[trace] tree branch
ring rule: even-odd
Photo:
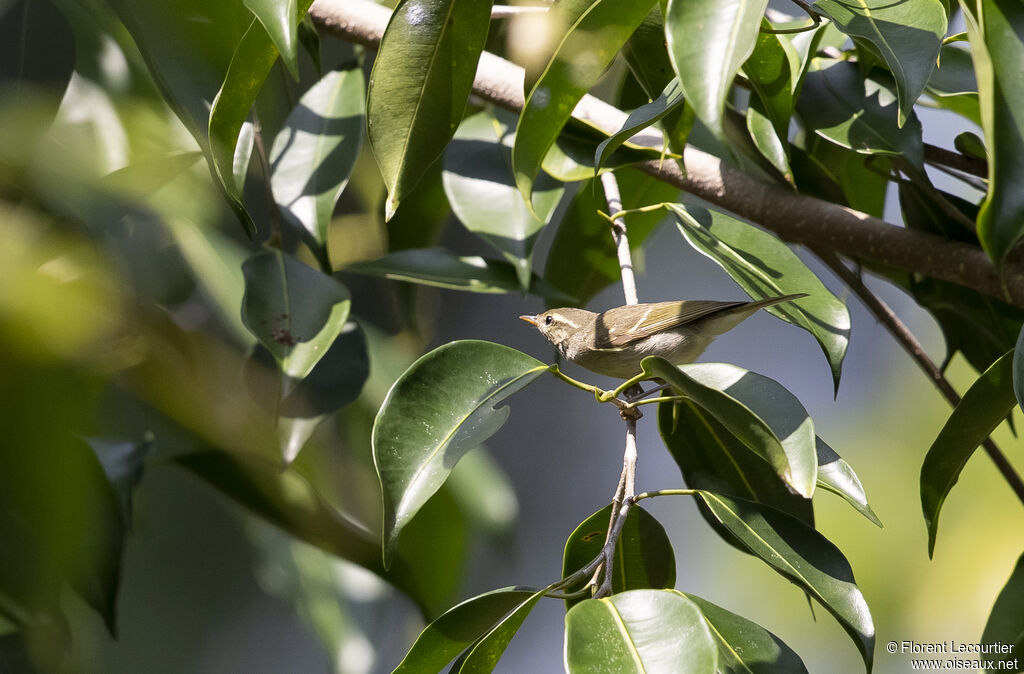
[[[982,249],[927,233],[896,226],[864,213],[793,191],[785,186],[764,182],[723,164],[719,158],[688,146],[683,157],[685,172],[674,162],[653,160],[640,165],[645,172],[760,225],[793,242],[823,245],[849,257],[868,260],[963,285],[979,292],[1024,307],[1024,265],[1007,263],[1000,274]],[[372,47],[379,43],[390,14],[388,10],[367,0],[316,0],[309,11],[319,25],[347,40]],[[485,51],[481,56],[473,88],[475,95],[515,112],[523,108],[524,69]],[[576,107],[573,115],[610,134],[623,126],[626,113],[587,94]],[[633,141],[649,145],[653,134],[649,132]]]

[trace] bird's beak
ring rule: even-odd
[[[518,318],[529,323],[534,326],[538,326],[537,317],[536,315],[522,315]]]

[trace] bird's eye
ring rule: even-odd
[[[545,323],[546,325],[550,325],[552,324],[554,319],[552,315],[548,315],[545,319]]]

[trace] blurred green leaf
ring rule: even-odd
[[[629,512],[616,547],[612,569],[612,594],[638,589],[671,589],[676,583],[676,563],[671,543],[662,525],[644,509],[634,505]],[[608,505],[584,520],[568,537],[563,554],[563,577],[567,577],[584,567],[598,556],[605,543],[613,507]],[[566,600],[566,610],[570,609],[585,598]]]
[[[583,306],[606,286],[619,280],[620,270],[609,222],[598,215],[597,211],[607,212],[608,207],[600,181],[590,180],[582,183],[557,229],[548,255],[544,273],[545,280],[562,292],[576,298],[575,306]],[[679,195],[678,189],[636,170],[616,171],[624,209],[632,209],[671,200]],[[634,251],[634,262],[639,263],[639,256],[636,252],[664,216],[660,211],[627,215],[630,248]]]
[[[806,674],[807,670],[799,656],[777,636],[768,630],[753,622],[692,594],[682,593],[685,597],[697,605],[709,626],[717,644],[719,653],[718,666],[721,674]]]
[[[300,15],[298,0],[243,0],[244,5],[253,13],[260,22],[267,33],[288,69],[294,79],[298,80],[298,32],[297,25],[305,13],[305,8]],[[305,3],[307,9],[310,3]]]
[[[813,527],[814,517],[811,501],[791,491],[779,478],[772,466],[759,455],[752,451],[733,433],[709,412],[690,399],[675,403],[668,402],[659,404],[658,419],[659,429],[663,442],[677,464],[688,487],[707,490],[760,502],[790,514]],[[729,544],[738,544],[703,507],[700,512]]]
[[[1017,65],[1024,59],[1024,7],[1011,0],[981,0],[976,3],[961,3],[971,46],[971,53],[977,79],[982,122],[988,154],[989,189],[978,217],[978,233],[985,250],[998,266],[1024,233],[1024,195],[1018,188],[1024,174],[1024,90]]]
[[[922,465],[920,481],[922,505],[929,536],[929,557],[933,554],[936,540],[939,514],[945,500],[967,462],[977,448],[1009,414],[1015,404],[1013,373],[1014,350],[999,359],[972,384],[952,413],[928,451]]]
[[[987,672],[1002,671],[1021,671],[1023,665],[1018,655],[1024,648],[1024,554],[1019,559],[1009,578],[997,597],[984,629],[980,643],[985,644],[1003,643],[1013,649],[1005,655],[1013,654],[1013,658],[986,657],[994,661],[997,666],[986,669]],[[1017,664],[1016,668],[1008,669],[1001,666],[1003,662],[1009,663],[1012,658]]]
[[[66,90],[76,67],[76,44],[77,34],[73,33],[76,16],[59,2],[55,8],[51,3],[23,0],[10,9],[0,6],[0,18],[4,19],[4,31],[6,39],[0,41],[0,88],[10,92],[18,92],[22,86],[28,85],[44,87],[58,96]],[[56,113],[59,99],[55,97],[44,121],[51,122]]]
[[[516,184],[528,202],[544,158],[571,116],[572,110],[585,93],[595,84],[625,42],[648,13],[654,0],[567,0],[556,5],[550,12],[550,21],[566,31],[539,75],[527,74],[527,98],[518,123],[512,161]]]
[[[828,59],[816,59],[817,68],[807,73],[802,94],[797,103],[797,109],[809,129],[832,142],[863,154],[877,154],[897,156],[923,172],[923,148],[920,122],[911,110],[904,124],[898,127],[895,119],[897,102],[891,79],[884,73],[876,68],[865,78],[861,77],[856,64]]]
[[[532,210],[525,204],[514,182],[511,167],[512,128],[515,120],[508,115],[483,111],[464,120],[445,153],[443,183],[451,207],[464,226],[488,242],[514,266],[521,289],[526,292],[530,289],[533,249],[540,231],[549,221],[564,192],[562,184],[544,175],[540,176],[535,185]]]
[[[567,670],[573,674],[588,674],[602,672],[674,672],[680,674],[713,674],[718,664],[718,649],[711,631],[698,606],[681,593],[671,590],[634,590],[601,599],[588,599],[574,606],[566,615],[565,662]]]
[[[914,105],[922,92],[934,68],[947,27],[946,13],[940,0],[908,0],[894,3],[887,0],[859,0],[855,3],[838,0],[817,0],[813,6],[815,10],[832,19],[843,32],[854,38],[866,40],[880,53],[894,76],[898,93],[899,107],[898,123],[901,127],[911,118]]]
[[[479,530],[494,541],[500,543],[511,543],[519,508],[518,500],[513,486],[509,477],[486,449],[481,446],[467,453],[453,469],[445,484],[474,529]]]
[[[814,491],[817,474],[817,455],[815,451],[813,422],[797,398],[774,380],[735,366],[721,363],[689,364],[677,367],[659,356],[649,356],[640,363],[646,375],[660,378],[708,412],[752,451],[769,463],[779,477],[805,498],[810,498]]]
[[[445,148],[461,121],[489,27],[491,2],[487,0],[433,0],[429,3],[402,0],[393,13],[380,45],[370,80],[367,99],[368,137],[387,188],[386,219],[390,219],[399,205]]]
[[[870,521],[880,527],[883,525],[868,503],[866,493],[858,477],[850,465],[820,438],[816,436],[816,447],[818,459],[818,473],[817,484],[821,487],[838,495],[849,503]]]
[[[143,476],[145,459],[154,449],[154,439],[150,436],[140,441],[118,440],[99,438],[86,438],[86,442],[96,455],[120,505],[123,525],[126,530],[131,530],[133,517],[133,500],[134,492]]]
[[[491,591],[467,600],[450,609],[426,627],[421,633],[393,674],[413,674],[430,671],[441,671],[452,659],[479,639],[512,612],[536,597],[536,590],[516,587],[509,587]]]
[[[346,324],[350,306],[349,293],[345,287],[332,277],[317,271],[293,257],[276,249],[268,249],[257,253],[246,260],[242,267],[247,289],[242,304],[242,317],[247,327],[274,356],[285,375],[296,381],[305,378],[326,353]]]
[[[768,0],[668,0],[666,15],[666,31],[670,56],[687,101],[693,108],[697,117],[719,138],[725,138],[724,115],[725,102],[736,74],[754,50],[759,34],[760,23],[767,7]]]
[[[754,299],[763,299],[784,294],[804,292],[810,296],[768,307],[767,312],[808,332],[817,340],[829,363],[836,392],[838,388],[843,362],[849,341],[850,319],[848,309],[799,258],[789,247],[772,235],[720,212],[705,210],[699,207],[668,203],[667,208],[676,216],[678,228],[690,245],[717,263]]]
[[[868,607],[861,592],[855,583],[850,565],[840,551],[820,533],[789,515],[757,503],[698,490],[697,494],[725,527],[755,555],[817,599],[842,625],[856,645],[869,672],[873,661],[874,628]]]
[[[394,280],[450,289],[482,293],[508,293],[520,290],[516,269],[510,263],[473,256],[462,257],[445,248],[412,249],[397,251],[377,260],[352,264],[346,267],[345,271],[382,277]],[[572,302],[572,298],[549,287],[534,274],[531,281],[531,292]]]
[[[274,141],[270,156],[271,172],[270,180],[274,198],[285,219],[305,240],[325,268],[329,268],[327,253],[327,234],[336,202],[347,183],[361,148],[364,120],[364,84],[362,70],[354,69],[330,72],[304,94]]]
[[[485,341],[465,340],[450,343],[434,350],[417,360],[393,385],[374,422],[373,441],[374,458],[384,494],[384,563],[390,562],[400,532],[426,500],[441,486],[456,463],[466,452],[485,440],[502,426],[510,413],[509,407],[494,407],[547,370],[546,365],[514,349]]]

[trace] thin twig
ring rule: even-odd
[[[615,245],[619,264],[626,305],[634,305],[639,302],[631,255],[625,223],[621,216],[612,220],[612,234]],[[616,179],[613,172],[609,171],[601,174],[601,181],[610,213],[619,213],[623,210],[621,197]]]
[[[254,145],[260,166],[265,190],[266,190],[269,207],[270,235],[267,244],[279,248],[282,244],[283,222],[275,200],[272,187],[270,166],[263,138],[262,128],[258,117],[253,112],[253,123]]]
[[[952,406],[956,407],[962,399],[937,366],[929,357],[920,343],[914,335],[902,322],[889,306],[865,286],[861,278],[847,267],[833,251],[814,247],[809,249],[848,286],[854,291],[867,307],[883,324],[932,381],[936,387]],[[1024,504],[1024,482],[1002,452],[991,438],[986,438],[982,446],[1020,501]]]
[[[924,158],[927,163],[935,165],[948,167],[977,177],[988,178],[988,167],[986,162],[982,159],[963,154],[930,144],[924,143]]]

